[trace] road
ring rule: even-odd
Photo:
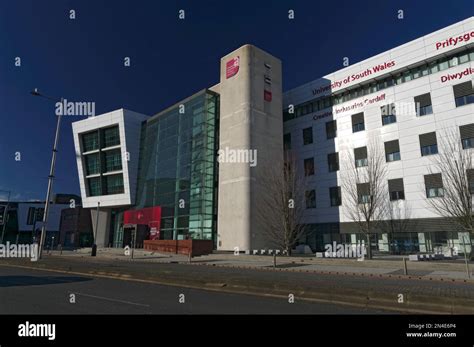
[[[5,267],[3,265],[0,269],[0,314],[365,314],[385,313],[383,311],[340,305],[302,301],[296,298],[294,303],[290,304],[287,299],[240,294],[235,294],[192,289],[115,279],[97,278],[86,276],[77,276],[55,272]],[[75,303],[70,302],[71,294],[75,294]],[[184,303],[179,302],[180,294],[184,294]]]
[[[297,304],[300,297],[333,305],[347,304],[377,310],[393,310],[401,312],[474,314],[474,282],[419,279],[401,275],[390,277],[381,277],[375,274],[357,275],[318,272],[314,273],[271,268],[265,269],[234,268],[215,264],[202,265],[196,260],[190,265],[186,263],[153,263],[137,260],[116,260],[108,258],[55,256],[48,256],[38,262],[32,262],[27,259],[5,259],[0,262],[0,272],[13,268],[20,272],[30,269],[36,272],[36,277],[28,278],[29,281],[38,281],[39,269],[60,271],[51,273],[58,275],[67,273],[73,283],[67,287],[70,291],[79,293],[78,297],[90,299],[95,299],[91,295],[101,298],[108,298],[141,304],[151,305],[135,299],[145,297],[147,301],[157,300],[155,296],[151,297],[150,292],[164,293],[157,298],[167,301],[155,307],[163,306],[165,311],[182,313],[188,303],[196,305],[200,302],[208,303],[217,300],[208,298],[189,302],[186,295],[186,304],[181,304],[175,312],[166,303],[175,303],[179,288],[187,288],[193,295],[192,289],[200,291],[199,298],[212,291],[210,297],[217,298],[216,290],[225,297],[237,295],[241,298],[251,294],[286,302],[290,293],[295,294]],[[230,309],[224,304],[216,303],[217,308],[206,308],[211,311],[224,307],[224,311],[231,313],[247,312],[268,313],[279,313],[278,309],[265,311],[260,305],[250,302],[248,306],[241,305],[238,299],[229,301],[238,303],[238,307]],[[99,282],[98,278],[119,280],[120,287],[131,286],[130,290],[120,290],[108,289],[108,285],[93,286],[90,292],[79,292],[83,286],[87,288],[92,275]],[[143,293],[132,285],[140,287],[164,286],[168,289],[147,290]],[[296,312],[309,313],[306,306],[302,309],[296,308]],[[36,286],[39,292],[41,287],[48,287],[47,283]],[[21,277],[12,280],[22,281]]]

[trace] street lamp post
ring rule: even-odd
[[[100,204],[100,202],[99,201],[97,204],[96,219],[95,228],[95,232],[93,232],[93,241],[91,253],[91,256],[96,256],[97,250],[96,240],[97,236],[98,229],[99,223]]]
[[[39,249],[38,259],[41,259],[42,255],[42,252],[45,240],[47,224],[49,215],[49,211],[51,196],[52,189],[54,177],[57,152],[59,137],[60,126],[61,124],[62,112],[57,115],[57,121],[55,137],[54,143],[52,151],[52,156],[50,169],[50,173],[48,177],[48,185],[44,210]],[[63,98],[57,99],[49,97],[40,93],[36,89],[30,93],[35,96],[40,96],[53,101],[58,102],[58,101],[63,102]]]

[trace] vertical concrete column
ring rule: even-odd
[[[96,209],[91,209],[91,218],[93,230],[94,234],[96,238],[96,243],[97,247],[101,248],[109,246],[110,224],[111,213],[111,209],[101,208],[99,212],[99,218],[98,229],[96,232],[96,219],[97,213]]]
[[[257,165],[252,167],[249,163],[233,162],[219,162],[218,231],[218,250],[233,250],[237,247],[242,251],[270,246],[260,226],[261,218],[257,217],[256,210],[261,203],[263,186],[260,179],[267,173],[282,164],[283,158],[282,82],[281,63],[277,58],[251,45],[246,45],[221,58],[220,103],[220,127],[219,150],[257,150]]]

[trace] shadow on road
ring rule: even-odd
[[[91,281],[91,278],[75,276],[0,276],[0,288],[4,287],[25,286],[47,285],[56,284],[60,284],[78,282]]]

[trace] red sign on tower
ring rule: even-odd
[[[226,79],[227,79],[237,74],[239,70],[239,65],[240,59],[238,55],[237,57],[230,59],[226,64]]]

